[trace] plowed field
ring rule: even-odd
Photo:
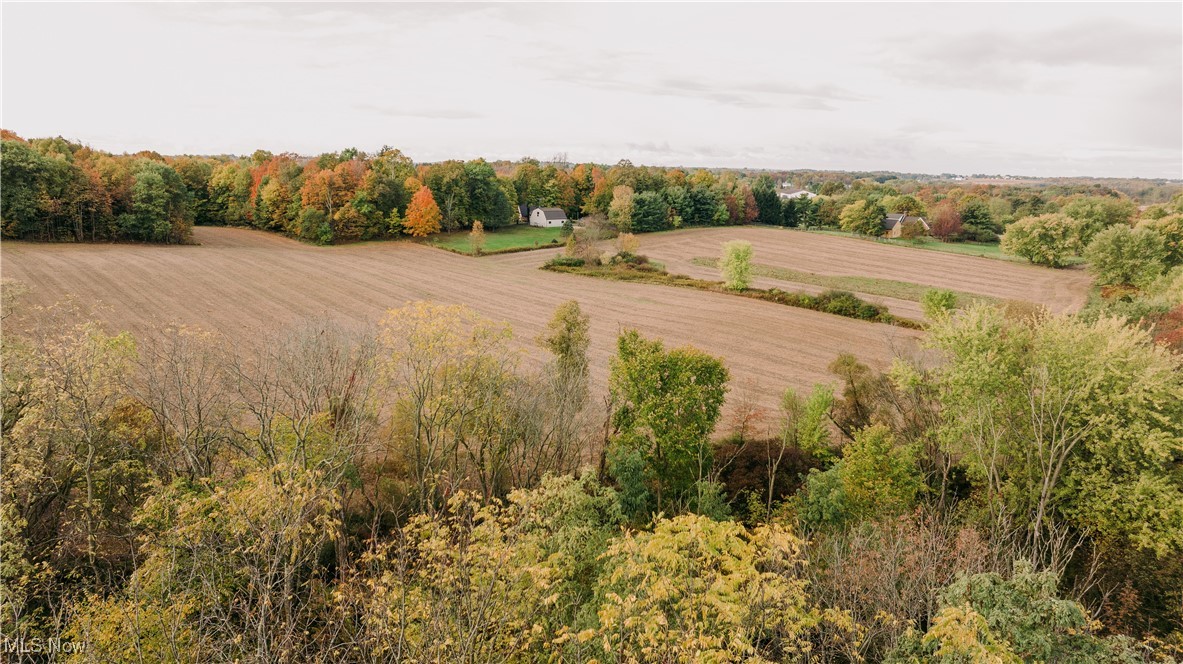
[[[179,322],[221,331],[234,343],[249,344],[260,332],[310,317],[329,316],[348,322],[376,322],[386,310],[417,299],[466,304],[490,318],[510,322],[523,346],[540,333],[555,308],[563,301],[577,299],[592,319],[592,379],[603,387],[617,331],[629,326],[674,345],[691,344],[726,359],[736,392],[754,390],[760,403],[773,407],[782,388],[834,380],[825,369],[839,351],[848,351],[876,366],[886,366],[893,352],[915,353],[917,332],[733,296],[656,285],[628,284],[537,270],[553,250],[474,259],[407,242],[315,248],[272,234],[242,229],[205,227],[195,229],[196,246],[62,245],[5,242],[0,250],[2,275],[29,286],[28,302],[47,305],[71,296],[86,304],[100,303],[99,314],[112,328],[143,335],[165,322]],[[1007,298],[1031,299],[1061,311],[1079,306],[1088,283],[1085,275],[810,234],[758,228],[698,229],[643,237],[642,250],[676,271],[704,274],[713,270],[688,264],[691,257],[715,255],[721,242],[735,237],[752,240],[758,262],[829,274],[860,274],[927,283]]]

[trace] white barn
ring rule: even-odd
[[[543,227],[556,227],[563,226],[567,219],[567,217],[562,209],[553,207],[547,207],[543,208],[534,208],[530,214],[529,221],[530,226]]]

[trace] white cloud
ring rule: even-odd
[[[1176,4],[343,4],[104,4],[8,4],[4,13],[3,125],[26,136],[67,135],[110,150],[214,153],[293,150],[308,154],[354,146],[364,149],[395,144],[417,160],[567,154],[573,159],[613,162],[623,158],[654,164],[1120,176],[1183,177],[1183,8]]]

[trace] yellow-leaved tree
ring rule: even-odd
[[[709,661],[726,662],[773,657],[772,649],[784,655],[807,652],[807,633],[825,618],[808,602],[807,583],[800,573],[804,561],[801,541],[775,523],[750,530],[733,521],[715,521],[706,516],[689,514],[657,521],[652,531],[624,535],[607,547],[605,573],[597,594],[602,598],[598,611],[599,626],[595,634],[606,653],[624,653],[629,661]]]

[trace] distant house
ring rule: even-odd
[[[530,214],[533,208],[528,205],[523,204],[517,206],[519,217],[519,222],[526,222],[529,220]]]
[[[912,223],[919,223],[926,232],[930,230],[930,226],[923,217],[915,216],[909,216],[903,213],[893,213],[885,216],[882,222],[885,237],[893,238],[901,236],[905,224]]]
[[[565,212],[561,208],[551,207],[540,207],[532,210],[529,217],[529,225],[539,227],[556,227],[563,226],[567,219]]]
[[[778,191],[778,196],[782,199],[791,199],[800,198],[811,199],[816,198],[816,194],[803,189],[794,189],[784,188]]]

